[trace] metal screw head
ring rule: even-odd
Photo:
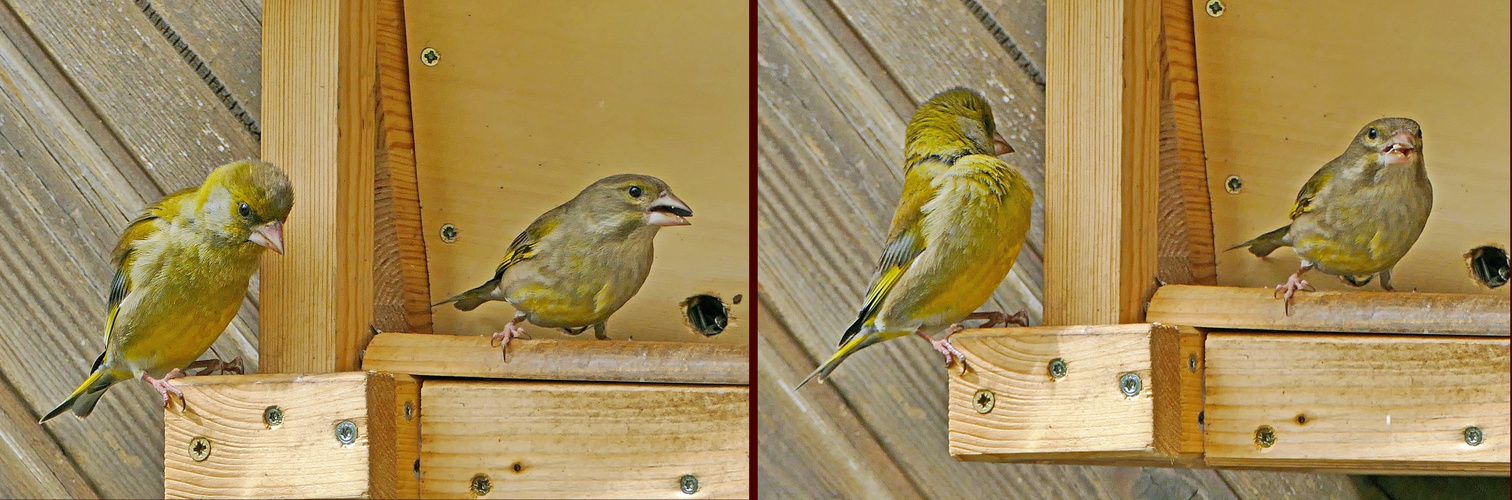
[[[486,474],[480,473],[472,477],[470,481],[470,490],[473,495],[479,497],[484,496],[491,492],[492,487],[490,478]]]
[[[681,477],[679,481],[680,490],[685,494],[691,495],[697,492],[699,488],[699,484],[697,478],[693,475],[689,474]]]
[[[1236,175],[1231,175],[1226,178],[1224,185],[1226,191],[1230,194],[1239,194],[1242,188],[1244,181]]]
[[[1276,440],[1276,435],[1274,429],[1270,426],[1260,426],[1255,432],[1255,436],[1254,440],[1257,446],[1261,448],[1268,448],[1274,445]]]
[[[1472,426],[1466,428],[1463,432],[1464,439],[1467,444],[1471,446],[1479,446],[1483,441],[1484,436],[1482,430],[1478,427]]]
[[[1049,362],[1048,371],[1052,379],[1059,379],[1065,377],[1067,373],[1067,366],[1065,362],[1062,358],[1055,358]]]
[[[1209,0],[1206,4],[1205,11],[1212,17],[1218,17],[1222,15],[1225,10],[1225,7],[1221,0]]]
[[[991,412],[995,405],[995,394],[991,391],[986,389],[982,389],[975,392],[972,401],[974,407],[978,413],[985,414]]]
[[[351,420],[345,420],[338,423],[335,428],[335,435],[338,441],[343,445],[349,445],[355,442],[357,437],[358,431],[356,426]]]
[[[187,448],[189,456],[196,462],[200,462],[206,460],[210,454],[211,450],[211,443],[206,437],[195,437],[191,439]]]
[[[452,223],[444,223],[441,228],[441,235],[443,243],[452,243],[456,241],[458,234],[457,228]]]
[[[1120,377],[1119,385],[1123,394],[1130,397],[1138,395],[1142,389],[1142,379],[1137,373],[1126,373]]]
[[[275,405],[266,408],[263,414],[263,420],[266,426],[273,428],[281,425],[283,418],[282,409]]]
[[[426,47],[421,52],[420,59],[425,66],[434,66],[438,64],[439,60],[439,54],[434,48]]]
[[[1195,354],[1189,354],[1188,360],[1188,364],[1189,372],[1195,373],[1197,366],[1197,362]]]
[[[406,421],[412,420],[414,415],[413,404],[411,401],[406,401],[403,408],[403,415]]]

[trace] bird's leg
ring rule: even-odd
[[[171,408],[171,399],[170,395],[176,395],[180,399],[181,406],[185,406],[182,391],[170,384],[168,380],[186,375],[180,368],[175,368],[167,373],[164,377],[160,379],[154,378],[144,372],[141,376],[142,380],[148,383],[162,395],[163,399],[164,408]]]
[[[1307,281],[1300,278],[1301,275],[1314,267],[1310,264],[1305,264],[1297,271],[1289,277],[1286,283],[1276,286],[1275,293],[1284,293],[1285,314],[1290,317],[1290,303],[1292,298],[1296,291],[1302,290],[1313,291],[1312,287]]]
[[[593,326],[595,334],[595,338],[599,340],[608,340],[609,338],[606,332],[606,322],[602,322],[594,325]]]
[[[929,342],[934,349],[944,355],[947,368],[955,364],[956,359],[960,361],[963,376],[967,369],[964,355],[949,342],[949,337],[965,328],[959,324],[952,324],[946,331],[945,336],[937,340],[931,337],[922,330],[917,330],[915,333]]]
[[[194,375],[208,375],[216,373],[226,373],[245,374],[245,370],[242,358],[239,356],[228,362],[215,358],[195,361],[183,369],[187,370],[202,369]]]
[[[1380,273],[1380,284],[1384,290],[1394,292],[1395,290],[1391,283],[1391,269],[1386,269]]]
[[[501,352],[507,362],[507,348],[510,341],[514,338],[521,338],[530,339],[529,335],[525,333],[525,329],[518,325],[526,320],[526,316],[522,313],[517,313],[513,319],[499,332],[494,333],[491,338],[491,346],[495,341],[500,341]]]
[[[973,320],[988,320],[978,328],[991,328],[995,326],[1005,326],[1011,323],[1021,326],[1028,326],[1028,319],[1025,311],[1021,310],[1010,315],[998,311],[976,312],[970,314],[962,321]]]

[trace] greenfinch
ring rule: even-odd
[[[996,156],[1013,151],[995,130],[991,107],[984,97],[971,89],[955,88],[936,94],[918,108],[907,128],[905,142],[905,183],[881,257],[856,320],[842,335],[837,352],[800,383],[799,387],[817,377],[822,382],[847,357],[861,349],[885,341],[917,333],[945,356],[947,367],[959,358],[965,370],[964,358],[948,341],[965,320],[986,319],[984,326],[1027,322],[1023,310],[1011,316],[998,312],[972,312],[986,301],[1012,268],[1031,224],[1032,188],[1014,168]],[[945,336],[937,340],[930,334],[945,329]]]
[[[105,391],[118,382],[139,377],[163,394],[165,407],[171,404],[170,393],[182,399],[182,392],[168,382],[183,375],[186,368],[226,369],[226,364],[217,359],[194,362],[209,348],[236,315],[264,249],[283,253],[282,229],[294,199],[288,176],[271,164],[252,160],[229,163],[212,171],[201,186],[178,191],[154,203],[126,227],[110,258],[115,271],[109,289],[104,351],[94,363],[89,377],[65,400],[40,420],[44,422],[70,410],[80,418],[88,417]]]
[[[542,214],[513,240],[490,281],[434,305],[453,303],[458,310],[469,311],[488,301],[507,301],[517,312],[511,321],[491,337],[507,355],[508,342],[514,338],[529,338],[520,323],[527,322],[540,327],[557,328],[576,336],[592,326],[598,339],[606,339],[606,323],[608,318],[636,294],[647,278],[653,261],[653,239],[661,227],[688,225],[692,211],[662,180],[648,175],[620,174],[597,180],[568,201]]]
[[[1392,292],[1391,271],[1421,235],[1431,211],[1433,194],[1424,164],[1421,128],[1416,121],[1405,118],[1383,118],[1373,121],[1360,130],[1344,152],[1317,170],[1300,190],[1289,213],[1291,223],[1228,249],[1245,247],[1256,256],[1265,257],[1281,246],[1291,246],[1301,259],[1300,268],[1275,290],[1284,294],[1284,308],[1289,316],[1291,299],[1296,291],[1312,288],[1301,276],[1312,268],[1337,277],[1353,286],[1364,286],[1379,273],[1381,288]]]

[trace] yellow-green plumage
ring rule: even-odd
[[[235,316],[264,248],[282,249],[281,223],[287,218],[294,197],[286,175],[274,166],[254,160],[226,164],[212,172],[201,187],[182,190],[157,201],[125,229],[111,257],[115,270],[109,294],[105,336],[106,348],[87,379],[71,396],[41,420],[45,421],[71,409],[79,418],[89,415],[103,392],[114,383],[136,377],[164,378],[171,371],[188,365],[205,352]]]
[[[922,105],[909,124],[905,149],[905,184],[878,267],[858,317],[841,338],[839,350],[803,381],[826,377],[845,358],[864,347],[910,334],[936,332],[964,320],[987,299],[1011,270],[1031,223],[1032,191],[1022,175],[994,154],[1007,148],[996,133],[989,104],[978,92],[958,87],[938,94]]]

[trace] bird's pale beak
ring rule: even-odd
[[[1013,148],[1006,141],[999,133],[994,132],[993,138],[995,153],[998,156],[1014,152]]]
[[[687,205],[670,192],[666,192],[662,196],[655,200],[647,211],[649,215],[649,223],[658,226],[671,226],[692,225],[684,218],[692,216],[692,211]]]
[[[1389,165],[1403,164],[1411,162],[1414,156],[1417,152],[1415,145],[1414,136],[1408,132],[1397,132],[1391,139],[1386,148],[1383,149],[1381,157],[1382,163]]]
[[[272,250],[282,256],[284,253],[282,222],[278,221],[273,221],[256,228],[247,240]]]

